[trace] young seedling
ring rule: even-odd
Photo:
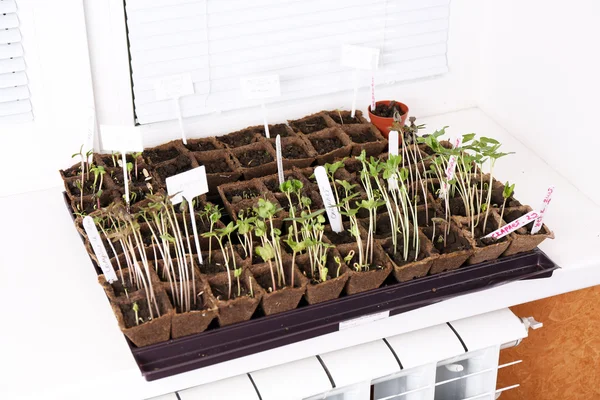
[[[135,319],[136,325],[140,325],[139,324],[140,319],[142,323],[144,322],[143,319],[139,318],[139,313],[138,315],[139,309],[139,307],[137,302],[133,302],[132,308],[135,316]]]
[[[237,281],[237,285],[238,291],[237,296],[240,297],[241,295],[241,290],[240,277],[242,273],[242,268],[240,267],[241,268],[236,268],[234,271],[234,275]]]
[[[511,185],[508,181],[507,181],[504,186],[502,194],[503,198],[502,210],[501,211],[500,219],[503,220],[503,215],[504,213],[507,200],[511,197],[514,192],[515,183]]]

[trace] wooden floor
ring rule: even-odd
[[[500,370],[498,377],[498,388],[520,383],[521,387],[503,393],[500,400],[548,400],[552,399],[569,400],[591,400],[600,399],[600,286],[599,286],[513,307],[510,309],[520,317],[533,316],[537,320],[544,323],[544,328],[529,331],[529,336],[519,346],[501,351],[500,364],[521,359],[523,363]]]

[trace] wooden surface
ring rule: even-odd
[[[522,359],[523,363],[500,370],[498,377],[498,388],[520,383],[521,387],[503,393],[500,400],[522,399],[535,400],[557,399],[566,400],[600,399],[600,286],[573,292],[512,307],[511,310],[520,317],[534,316],[536,320],[545,323],[543,328],[529,331],[529,336],[519,346],[501,351],[500,364]]]

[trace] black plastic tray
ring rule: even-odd
[[[313,305],[303,303],[295,310],[269,316],[256,316],[251,320],[225,327],[212,326],[202,333],[141,348],[137,348],[130,343],[132,353],[145,379],[151,381],[237,358],[338,331],[340,322],[388,310],[391,316],[436,303],[449,298],[497,286],[517,280],[547,278],[559,267],[540,250],[536,249],[531,252],[512,256],[402,283],[398,283],[391,275],[381,288],[350,296],[343,296],[335,300]]]

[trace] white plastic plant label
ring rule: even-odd
[[[279,183],[282,184],[286,181],[285,180],[283,168],[282,155],[281,138],[279,134],[276,137],[276,149],[277,163],[278,173]]]
[[[490,238],[499,239],[534,221],[538,218],[540,214],[536,211],[532,211],[507,224],[493,232],[485,236],[484,238]]]
[[[102,149],[105,151],[111,151],[124,153],[139,152],[143,152],[143,142],[140,128],[137,126],[124,126],[102,125],[100,130],[102,142]]]
[[[457,156],[451,155],[448,161],[447,167],[445,171],[446,181],[442,181],[440,189],[440,197],[443,197],[448,189],[448,181],[451,181],[454,177],[457,161]],[[454,148],[458,148],[462,142],[462,138],[458,138],[452,143]]]
[[[157,100],[177,99],[189,95],[194,94],[194,87],[191,74],[187,73],[185,74],[181,74],[164,77],[155,82],[155,91]]]
[[[346,329],[355,327],[376,321],[384,319],[389,317],[389,310],[387,311],[379,312],[379,313],[362,316],[357,318],[345,321],[339,323],[339,331]]]
[[[275,74],[276,75],[269,75],[249,77],[244,77],[240,79],[241,86],[244,97],[249,100],[263,100],[269,98],[281,96],[280,82],[279,75]]]
[[[338,233],[343,231],[343,226],[341,217],[336,202],[325,168],[322,166],[317,166],[314,171],[315,177],[317,181],[320,193],[328,216],[332,231]]]
[[[394,130],[389,131],[388,140],[388,151],[389,155],[393,155],[397,156],[399,153],[399,135],[398,131]]]
[[[178,204],[182,202],[184,198],[191,200],[193,198],[208,192],[209,188],[207,182],[206,171],[204,165],[191,170],[166,178],[166,182],[167,190],[173,204]]]
[[[94,221],[92,217],[86,216],[83,220],[83,225],[94,252],[98,260],[101,269],[107,281],[111,283],[118,279],[114,269],[112,265]]]
[[[379,63],[380,49],[378,48],[345,44],[342,47],[342,53],[341,62],[342,66],[364,70],[377,70]]]
[[[540,211],[539,216],[536,220],[531,230],[531,234],[533,235],[539,232],[543,225],[543,221],[547,208],[551,201],[552,195],[554,191],[555,186],[550,186],[547,191]]]

